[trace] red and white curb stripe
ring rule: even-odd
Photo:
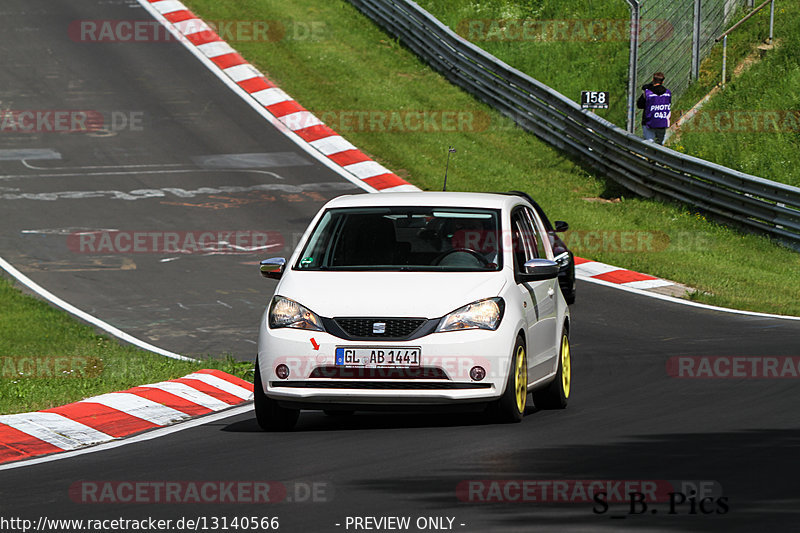
[[[598,281],[612,284],[622,287],[651,291],[663,294],[682,295],[691,290],[687,287],[677,283],[652,276],[579,257],[575,257],[576,277],[590,281]]]
[[[265,111],[271,120],[281,131],[294,133],[290,137],[299,144],[304,143],[306,152],[317,152],[318,159],[323,158],[340,169],[340,174],[369,191],[417,191],[418,189],[370,158],[326,125],[271,82],[228,44],[208,25],[177,0],[138,0],[158,20],[174,33],[186,47],[208,60],[206,64],[226,83],[232,83],[240,88]]]
[[[219,370],[200,370],[182,378],[137,387],[124,391],[105,394],[62,406],[35,412],[0,416],[0,464],[52,453],[72,450],[105,442],[176,423],[195,416],[204,415],[244,403],[252,399],[253,384]]]

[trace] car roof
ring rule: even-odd
[[[326,208],[364,207],[371,206],[424,206],[447,207],[471,207],[508,210],[521,203],[527,203],[527,201],[519,196],[495,193],[456,192],[426,191],[424,192],[394,192],[340,196],[327,203]]]

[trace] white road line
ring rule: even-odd
[[[284,180],[280,175],[270,171],[254,169],[218,169],[188,169],[166,170],[141,170],[131,171],[109,172],[75,173],[39,174],[0,175],[0,180],[7,180],[24,178],[28,179],[33,178],[66,177],[105,176],[136,175],[145,174],[168,174],[191,173],[207,173],[224,171],[225,172],[251,173],[271,175],[277,179]]]
[[[77,317],[122,340],[143,349],[171,358],[180,360],[197,362],[198,360],[168,351],[134,337],[100,319],[88,314],[51,293],[23,274],[0,256],[0,267],[34,292],[54,305],[61,308]]]
[[[78,170],[97,169],[138,168],[169,167],[188,166],[184,163],[147,164],[127,165],[111,165],[89,166],[67,167],[39,167],[29,164],[26,159],[22,159],[21,162],[24,166],[30,169],[37,170]]]
[[[795,316],[772,314],[740,310],[715,306],[675,297],[652,292],[623,285],[613,283],[578,274],[576,274],[576,278],[585,281],[652,298],[683,305],[710,310],[734,314],[764,318],[800,321],[800,317]]]

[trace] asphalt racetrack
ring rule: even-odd
[[[783,370],[783,377],[695,379],[700,367],[676,364],[723,356],[731,364],[753,365],[754,359],[798,357],[800,322],[729,314],[679,305],[579,281],[577,305],[572,306],[573,393],[566,411],[530,411],[520,425],[495,425],[474,414],[360,413],[342,419],[305,411],[293,433],[262,433],[250,411],[126,446],[0,471],[0,530],[21,531],[26,519],[40,531],[120,531],[136,529],[124,520],[172,520],[162,528],[177,531],[267,529],[286,531],[790,531],[800,518],[800,439],[798,378]],[[259,277],[255,264],[264,257],[288,254],[299,233],[326,198],[360,190],[302,152],[206,70],[179,43],[88,43],[71,40],[67,27],[78,19],[149,19],[136,1],[5,0],[0,10],[5,30],[1,35],[0,105],[6,110],[88,110],[104,116],[103,128],[84,133],[0,132],[0,255],[51,292],[133,335],[170,350],[190,354],[231,354],[242,360],[254,358],[257,323],[275,285]],[[148,251],[126,252],[124,239],[95,254],[86,234],[109,235],[180,231],[183,253]],[[193,249],[186,232],[260,232],[272,236],[266,241],[223,246],[223,254]],[[53,524],[50,519],[101,520],[97,523]],[[605,492],[605,505],[585,492]]]

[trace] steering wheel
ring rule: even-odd
[[[445,258],[451,254],[460,252],[467,253],[471,255],[478,260],[482,267],[488,267],[490,263],[483,255],[476,251],[472,249],[466,248],[454,248],[443,253],[438,256],[435,260],[435,264],[440,265]]]

